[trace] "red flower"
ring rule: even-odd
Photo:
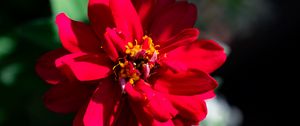
[[[222,65],[226,57],[222,48],[211,40],[197,40],[199,31],[193,27],[196,19],[196,10],[195,6],[184,1],[178,2],[173,0],[89,0],[88,11],[90,25],[69,19],[65,14],[59,14],[56,19],[61,41],[64,48],[55,50],[44,55],[38,62],[36,69],[38,74],[45,80],[54,86],[45,94],[45,103],[48,108],[56,112],[66,113],[71,112],[79,112],[74,120],[74,126],[81,126],[120,125],[124,126],[149,125],[157,125],[176,126],[197,124],[204,119],[207,113],[206,108],[205,99],[213,96],[213,90],[217,87],[217,83],[209,74]]]

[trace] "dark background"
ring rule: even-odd
[[[298,4],[296,2],[280,0],[268,0],[273,4],[276,11],[276,17],[266,23],[257,23],[254,27],[254,31],[249,36],[245,37],[234,36],[232,42],[230,42],[231,52],[226,64],[213,74],[223,77],[224,81],[220,91],[226,98],[230,104],[234,105],[241,109],[244,117],[242,126],[268,126],[287,125],[290,121],[285,120],[286,118],[290,119],[288,114],[283,113],[294,109],[288,104],[297,100],[297,99],[290,100],[291,96],[295,96],[292,89],[296,89],[297,79],[296,61],[299,57],[297,48],[299,29],[298,20],[295,19],[298,14]],[[72,115],[61,115],[50,112],[43,107],[42,100],[42,95],[50,86],[44,85],[42,81],[37,77],[34,71],[34,66],[37,59],[44,53],[53,48],[46,48],[41,43],[50,41],[47,38],[39,43],[33,41],[29,38],[21,35],[26,32],[20,32],[28,23],[35,19],[51,17],[51,11],[49,1],[37,0],[27,0],[27,1],[13,0],[9,1],[2,1],[0,5],[0,36],[10,36],[15,42],[14,51],[5,56],[0,59],[0,70],[3,70],[11,64],[20,64],[21,69],[13,83],[8,86],[0,83],[0,126],[18,126],[22,125],[39,126],[58,126],[69,125],[72,119]],[[51,30],[48,34],[53,34]]]
[[[225,94],[229,102],[237,106],[242,110],[244,118],[243,122],[243,126],[284,126],[295,125],[292,121],[297,121],[292,118],[296,110],[295,103],[298,100],[291,98],[297,95],[294,91],[297,87],[299,75],[296,69],[299,51],[297,44],[299,41],[299,21],[297,18],[299,14],[298,5],[296,1],[273,0],[272,2],[276,11],[276,18],[266,23],[256,25],[253,33],[249,36],[245,38],[240,38],[236,36],[231,45],[232,52],[224,66],[215,73],[220,74],[224,79],[224,84],[221,88],[221,93]]]

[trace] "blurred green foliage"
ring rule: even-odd
[[[10,1],[2,1],[0,7],[0,86],[0,126],[66,126],[71,125],[73,114],[66,115],[62,115],[52,112],[45,108],[42,100],[43,94],[51,87],[45,84],[35,73],[35,66],[37,59],[50,50],[61,47],[58,38],[54,23],[54,16],[53,12],[57,13],[65,10],[61,8],[69,8],[72,6],[82,6],[66,11],[73,19],[73,17],[80,19],[83,17],[78,14],[85,15],[86,12],[81,10],[85,10],[83,3],[79,2],[80,0],[73,5],[67,2],[72,2],[72,0],[51,0],[51,5],[55,6],[55,10],[51,11],[50,5],[50,1],[29,0],[25,1],[12,0]],[[59,1],[65,1],[65,3],[57,7]]]
[[[50,1],[51,5],[54,18],[56,14],[63,12],[65,13],[73,19],[76,20],[87,20],[87,10],[86,5],[87,7],[88,0],[52,0]]]

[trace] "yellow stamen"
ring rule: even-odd
[[[134,80],[131,78],[130,77],[129,82],[130,84],[134,84]]]
[[[133,43],[132,42],[128,42],[128,46],[129,48],[133,48]]]
[[[154,44],[152,38],[146,35],[142,37],[142,42],[139,42],[136,40],[129,42],[125,46],[125,53],[126,55],[123,60],[120,59],[117,65],[114,66],[113,69],[118,77],[126,80],[132,85],[141,78],[140,75],[143,75],[138,72],[138,71],[142,72],[144,71],[140,71],[142,66],[147,63],[149,63],[149,67],[150,69],[154,67],[154,62],[152,61],[155,61],[157,56],[155,55],[159,54],[158,50],[155,48],[159,48],[160,46]],[[132,66],[128,66],[130,61],[133,65],[133,69]],[[139,45],[139,43],[141,43],[144,45]],[[137,59],[143,59],[141,60],[135,60]],[[144,46],[146,47],[141,47]],[[142,55],[137,55],[140,54]]]

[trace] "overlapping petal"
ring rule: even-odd
[[[150,31],[154,40],[158,42],[161,41],[165,41],[174,35],[186,28],[191,28],[194,26],[196,19],[197,15],[197,11],[195,5],[187,3],[186,1],[182,1],[174,4],[166,10],[159,15],[155,17]]]
[[[155,0],[132,0],[134,5],[135,5],[135,7],[137,11],[139,17],[141,21],[144,31],[149,32],[147,31],[151,21],[152,21],[151,18],[153,18],[154,14],[153,16],[153,10],[155,6],[155,4],[158,2]]]
[[[187,118],[184,118],[180,116],[175,116],[177,117],[173,118],[173,120],[172,120],[175,126],[198,126],[199,124],[198,120],[197,122],[191,120]]]
[[[164,63],[169,64],[173,64],[171,63],[175,62],[182,65],[181,67],[184,66],[189,69],[193,69],[200,70],[205,72],[210,73],[214,71],[218,68],[225,62],[226,56],[226,55],[222,47],[220,47],[217,43],[212,40],[200,40],[193,43],[173,50],[167,53],[167,57],[164,59]],[[180,68],[175,68],[178,66],[173,65],[174,70],[175,69],[182,69]]]
[[[154,83],[154,89],[160,92],[163,92],[168,94],[181,95],[194,95],[204,93],[211,90],[215,89],[217,86],[217,82],[210,76],[206,73],[201,71],[192,70],[188,70],[185,72],[175,73],[170,70],[168,70],[164,72],[160,72],[159,75],[153,76]]]
[[[63,73],[67,74],[71,71],[72,75],[73,73],[77,79],[81,81],[88,81],[100,79],[107,77],[111,74],[112,63],[106,55],[102,54],[90,54],[79,52],[77,53],[70,54],[59,58],[56,61],[56,67],[60,68],[61,67],[66,67],[70,69],[70,71],[66,71]]]
[[[61,41],[64,48],[71,52],[80,52],[78,51],[85,52],[99,52],[101,43],[100,43],[92,29],[87,25],[81,22],[76,21],[69,19],[64,13],[60,13],[62,14],[57,15],[56,19],[56,23],[57,25],[60,38]]]
[[[199,95],[189,96],[185,96],[171,95],[167,95],[168,98],[174,106],[179,112],[179,114],[178,115],[183,118],[187,119],[193,122],[198,122],[202,120],[206,117],[207,113],[206,103],[205,102],[202,98],[201,95],[197,94]]]
[[[110,0],[109,3],[109,5],[112,11],[113,16],[116,26],[117,29],[123,32],[126,37],[127,42],[132,41],[135,39],[139,41],[141,40],[143,35],[144,35],[142,26],[139,18],[137,13],[130,0]]]
[[[65,82],[54,86],[49,90],[45,93],[44,98],[44,102],[47,108],[55,112],[64,113],[75,112],[77,111],[85,104],[92,93],[92,88],[87,85],[82,85],[78,83],[71,83]]]
[[[120,100],[121,94],[121,90],[119,86],[114,84],[114,82],[110,79],[106,79],[101,82],[100,83],[98,87],[93,94],[93,95],[90,100],[87,107],[83,118],[83,122],[85,126],[93,126],[97,125],[104,126],[108,126],[112,125],[111,117],[112,117],[114,113],[114,109],[117,104],[116,103]]]
[[[98,36],[98,37],[103,39],[103,35],[107,27],[115,27],[113,17],[111,11],[111,10],[109,7],[109,0],[89,0],[88,7],[88,13],[89,21],[91,22],[91,26],[92,26],[95,32]]]
[[[38,60],[35,68],[38,75],[44,80],[48,83],[51,84],[57,84],[62,81],[66,79],[66,77],[62,75],[58,69],[56,68],[55,64],[55,60],[60,57],[64,55],[69,54],[67,53],[69,52],[64,49],[57,49],[50,52],[49,52],[44,55]]]
[[[160,93],[155,91],[151,88],[149,84],[148,84],[142,80],[139,80],[134,87],[131,84],[127,83],[125,89],[129,96],[131,101],[136,105],[141,107],[144,113],[146,113],[152,117],[156,120],[161,121],[159,122],[164,122],[170,119],[176,115],[177,113],[176,109],[172,106],[170,102],[166,99],[164,95]]]
[[[120,104],[118,110],[115,114],[117,116],[114,116],[115,118],[113,125],[116,126],[138,126],[138,119],[137,121],[136,116],[132,110],[129,103],[128,97],[122,97],[120,101]]]
[[[192,44],[194,41],[198,39],[199,33],[198,29],[194,28],[188,28],[190,29],[185,29],[180,32],[174,36],[165,41],[161,41],[156,43],[159,44],[161,48],[160,51],[160,53],[165,53],[175,49],[181,46],[188,45]]]

